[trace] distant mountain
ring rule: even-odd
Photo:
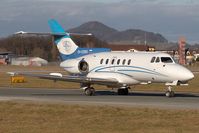
[[[95,21],[90,21],[92,22],[88,22],[81,25],[80,26],[69,30],[69,32],[85,33],[91,33],[99,39],[105,41],[103,40],[107,40],[104,38],[107,38],[107,36],[111,35],[118,32],[118,31],[103,24],[99,22]]]
[[[110,42],[117,42],[136,43],[140,44],[138,43],[144,44],[144,43],[146,39],[147,43],[164,43],[168,42],[161,34],[157,34],[152,32],[149,32],[141,30],[133,29],[128,29],[130,30],[126,30],[124,31],[118,32],[115,34],[113,34],[107,38],[107,41]]]
[[[167,43],[168,41],[167,39],[160,34],[146,31],[137,29],[130,29],[123,31],[119,31],[110,27],[107,26],[99,22],[95,21],[91,21],[83,24],[78,27],[74,28],[69,30],[69,32],[86,33],[91,33],[99,39],[103,41],[106,41],[110,43],[132,43],[143,44],[145,41],[146,39],[147,43]]]

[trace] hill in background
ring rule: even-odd
[[[109,43],[132,43],[141,44],[145,43],[146,40],[147,42],[148,43],[156,43],[154,44],[161,43],[168,43],[168,40],[160,34],[137,29],[128,29],[124,31],[119,31],[113,28],[107,26],[99,22],[95,21],[91,21],[83,24],[75,28],[67,30],[70,32],[83,33],[91,33],[99,39],[103,41],[105,41]]]

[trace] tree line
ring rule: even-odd
[[[49,61],[57,61],[59,58],[59,54],[55,45],[52,44],[54,44],[53,39],[51,36],[42,36],[18,35],[15,35],[4,38],[1,38],[0,41],[0,52],[11,52],[19,56],[23,56],[40,57],[45,59]],[[80,47],[85,47],[89,48],[96,47],[102,47],[107,44],[106,43],[97,39],[96,37],[92,36],[72,36],[73,41]]]

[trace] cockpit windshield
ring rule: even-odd
[[[169,57],[161,57],[161,62],[166,63],[173,63],[173,60]]]

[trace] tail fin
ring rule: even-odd
[[[66,32],[65,31],[59,23],[55,20],[52,19],[48,21],[48,23],[51,29],[52,35],[54,36],[54,40],[56,45],[58,49],[62,60],[64,60],[68,59],[72,56],[73,57],[75,53],[78,48],[78,47],[73,41],[68,33]]]

